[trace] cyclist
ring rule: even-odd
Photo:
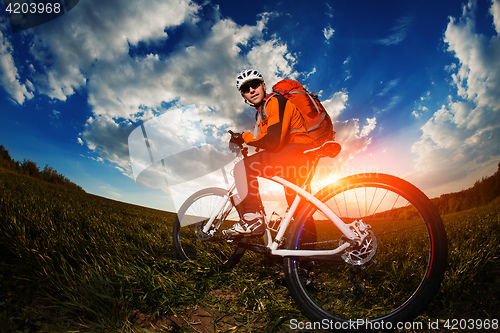
[[[240,145],[244,143],[257,148],[256,153],[236,163],[234,170],[235,182],[240,201],[236,203],[240,216],[240,221],[222,232],[224,237],[230,239],[244,237],[262,236],[266,229],[264,218],[260,212],[261,202],[257,177],[269,178],[275,176],[281,177],[297,185],[302,186],[309,170],[310,161],[302,154],[305,150],[313,148],[313,142],[307,133],[302,116],[295,105],[279,94],[266,94],[266,86],[262,75],[254,69],[243,70],[237,77],[236,86],[246,103],[257,108],[256,116],[257,121],[253,132],[233,133],[230,142]],[[285,192],[289,206],[293,199],[292,195]]]

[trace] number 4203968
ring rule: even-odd
[[[499,328],[499,319],[448,319],[444,324],[444,328],[451,330],[455,330],[459,329],[463,330],[467,329],[476,330],[480,330],[484,329],[489,330],[491,329],[496,330]]]
[[[51,3],[52,2],[41,3],[43,2],[37,3],[26,3],[12,2],[7,5],[6,10],[9,14],[53,14],[51,13],[59,14],[62,10],[61,3],[57,2]]]

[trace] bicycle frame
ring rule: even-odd
[[[397,323],[411,321],[428,305],[440,286],[446,269],[447,249],[446,231],[436,208],[424,193],[403,179],[388,174],[368,173],[347,176],[312,193],[310,185],[321,157],[335,158],[342,148],[331,140],[320,146],[304,151],[304,155],[295,157],[307,159],[307,173],[297,186],[283,174],[259,178],[284,187],[287,193],[294,193],[285,213],[276,214],[268,204],[256,201],[267,227],[259,239],[224,232],[239,220],[243,212],[238,205],[240,200],[238,171],[234,183],[228,188],[210,187],[199,190],[187,198],[177,214],[172,230],[174,250],[179,259],[207,269],[217,266],[228,268],[237,265],[247,250],[266,256],[264,263],[282,263],[287,286],[299,309],[311,321],[345,323],[354,320]],[[243,158],[247,157],[246,147],[241,147]]]
[[[293,190],[296,194],[295,198],[290,208],[279,225],[277,235],[273,241],[269,231],[265,234],[267,247],[271,251],[271,255],[282,256],[330,256],[338,254],[342,252],[346,249],[351,246],[351,243],[359,243],[361,239],[351,228],[348,224],[344,223],[341,218],[336,215],[328,206],[319,200],[312,194],[304,189],[280,177],[275,176],[270,178],[266,178],[280,184]],[[300,203],[303,199],[301,197],[310,202],[333,223],[343,234],[349,240],[333,250],[290,250],[278,249],[286,230],[289,226],[294,215]],[[207,234],[211,232],[215,233],[218,230],[210,230],[215,219],[222,213],[224,208],[229,202],[232,195],[234,196],[235,184],[233,183],[228,192],[220,201],[207,222],[204,226],[202,231]],[[312,167],[311,174],[313,174],[315,168]]]
[[[304,189],[280,177],[275,176],[270,179],[272,180],[294,190],[297,194],[289,210],[281,222],[276,236],[270,248],[273,255],[282,256],[330,256],[342,252],[351,245],[348,241],[334,250],[279,250],[278,247],[285,233],[291,222],[292,217],[294,214],[301,201],[301,196],[315,205],[330,221],[334,223],[347,239],[355,242],[360,241],[360,237],[353,232],[349,226],[342,221],[330,208]]]

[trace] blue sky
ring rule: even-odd
[[[494,172],[500,159],[500,1],[320,1],[254,2],[165,0],[119,1],[80,0],[75,7],[60,17],[31,29],[13,33],[4,6],[0,4],[0,142],[16,160],[30,159],[40,166],[50,165],[90,193],[118,200],[166,210],[176,209],[171,197],[179,198],[196,190],[201,183],[183,183],[181,174],[203,174],[203,155],[181,160],[170,159],[163,162],[170,171],[169,186],[148,183],[137,185],[131,163],[128,136],[143,124],[161,117],[166,123],[179,108],[196,109],[194,121],[168,124],[169,135],[160,149],[165,155],[187,144],[216,147],[218,164],[226,164],[227,129],[241,131],[253,128],[253,110],[245,105],[235,88],[235,76],[242,69],[252,67],[261,71],[270,87],[281,78],[297,78],[311,91],[317,91],[335,123],[337,138],[344,148],[338,159],[322,162],[337,177],[360,171],[376,171],[394,174],[415,183],[431,197],[473,186],[475,181]]]

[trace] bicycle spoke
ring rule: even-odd
[[[344,261],[339,263],[314,257],[314,261],[286,259],[285,263],[292,269],[285,270],[292,273],[286,275],[291,292],[302,311],[311,319],[319,321],[323,319],[344,320],[362,319],[409,320],[425,307],[439,286],[444,271],[446,256],[446,238],[441,220],[430,203],[426,206],[420,203],[427,202],[421,198],[415,199],[419,191],[407,183],[392,176],[380,175],[358,179],[351,177],[347,178],[345,187],[333,186],[325,188],[316,196],[333,209],[344,222],[353,226],[362,223],[369,226],[370,230],[362,244],[350,248],[340,256]],[[332,250],[345,242],[336,226],[311,205],[298,219],[304,221],[310,221],[292,232],[292,240],[288,243],[291,248],[300,249]],[[304,269],[309,270],[311,276],[307,279],[299,276],[299,271]],[[416,292],[422,288],[427,291]],[[314,215],[314,223],[310,222]]]
[[[209,188],[198,192],[189,197],[179,211],[173,230],[174,236],[174,246],[177,256],[182,260],[188,260],[199,266],[205,268],[222,265],[230,266],[236,264],[243,254],[244,250],[228,242],[220,237],[220,232],[224,229],[228,228],[238,221],[239,217],[235,208],[230,201],[222,208],[221,212],[216,218],[207,233],[203,232],[204,227],[223,199],[228,190],[217,188]]]

